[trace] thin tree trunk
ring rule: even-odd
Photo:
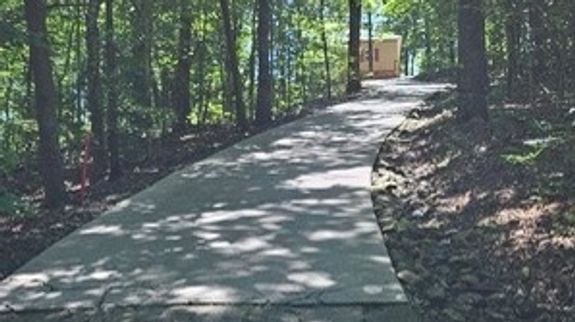
[[[255,122],[259,126],[264,126],[270,123],[272,118],[272,103],[273,91],[270,67],[271,25],[271,15],[270,0],[258,0],[258,60],[259,64],[258,69],[258,86],[257,95],[256,118]]]
[[[374,51],[373,44],[373,23],[372,12],[373,11],[369,10],[368,15],[368,54],[369,72],[373,74],[374,70],[374,56],[373,49]]]
[[[520,30],[521,26],[520,13],[516,12],[519,10],[516,0],[507,0],[506,15],[507,19],[506,23],[507,63],[507,97],[512,100],[515,99],[518,92],[519,70],[519,56],[520,36],[521,38]]]
[[[8,82],[8,85],[5,91],[4,96],[5,101],[4,106],[4,120],[7,124],[11,123],[11,104],[10,104],[12,93],[14,83],[14,79],[11,78]],[[12,127],[6,127],[3,133],[4,139],[4,149],[8,151],[11,147],[12,142],[12,131],[13,133]]]
[[[433,52],[432,47],[431,32],[429,18],[430,17],[424,16],[424,31],[425,53],[425,61],[424,70],[427,72],[431,72],[435,67],[433,63],[433,59],[432,56]]]
[[[49,40],[46,25],[46,2],[42,0],[25,0],[25,16],[29,33],[30,51],[30,61],[35,87],[35,105],[37,120],[39,128],[39,164],[45,192],[45,204],[51,208],[61,207],[65,202],[66,196],[65,192],[63,164],[60,153],[60,147],[58,139],[57,100],[51,65]]]
[[[349,31],[348,54],[348,76],[347,93],[349,94],[358,93],[361,89],[360,62],[360,43],[361,21],[361,0],[349,0]]]
[[[175,76],[174,100],[176,115],[176,131],[183,132],[188,128],[189,124],[188,118],[191,112],[190,76],[191,64],[191,26],[192,22],[191,9],[188,4],[190,0],[180,0],[180,7],[179,5],[180,15],[179,38],[177,63]]]
[[[94,180],[98,180],[105,174],[107,167],[106,137],[104,123],[104,113],[101,101],[100,47],[98,20],[101,0],[89,0],[86,16],[86,35],[87,57],[87,106],[90,113],[90,117],[92,137],[92,143],[91,148],[94,161],[92,176]]]
[[[531,71],[534,84],[533,85],[537,88],[534,88],[535,92],[539,92],[544,85],[545,79],[545,36],[543,10],[544,2],[541,0],[531,0],[529,3],[528,14],[529,12],[529,22],[532,45],[532,58]]]
[[[105,56],[106,58],[105,69],[107,81],[107,120],[108,138],[109,160],[109,165],[110,169],[109,180],[117,180],[121,175],[121,168],[119,152],[118,125],[118,103],[117,80],[117,72],[115,36],[115,30],[113,12],[113,0],[106,0],[106,37]]]
[[[571,1],[570,12],[571,10],[571,22],[568,30],[571,37],[571,43],[570,64],[570,69],[568,75],[568,82],[567,86],[570,87],[573,93],[575,86],[575,1]]]
[[[242,82],[239,70],[235,39],[236,39],[235,31],[232,25],[232,19],[229,7],[229,0],[220,0],[220,4],[222,12],[222,16],[225,32],[227,56],[230,69],[229,73],[230,73],[232,85],[232,91],[231,95],[234,99],[236,121],[238,127],[242,130],[246,130],[247,128],[246,110],[243,98],[243,93]]]
[[[485,25],[482,0],[459,0],[459,15],[458,20],[459,30],[458,34],[459,38],[459,55],[461,68],[459,78],[458,88],[459,100],[459,107],[458,116],[460,120],[464,122],[478,116],[485,120],[488,120],[487,101],[488,83],[486,51],[485,44]]]
[[[257,1],[254,1],[254,7],[252,17],[252,40],[250,56],[249,61],[249,86],[248,90],[249,100],[249,121],[253,120],[254,111],[255,99],[256,67],[255,69],[256,61],[256,57],[258,45],[256,28],[257,30],[257,24],[258,8]]]
[[[410,64],[409,50],[407,47],[404,52],[404,72],[405,76],[409,76],[409,62]]]
[[[151,70],[152,50],[153,20],[152,22],[154,2],[149,0],[132,0],[135,8],[133,26],[134,40],[133,51],[132,55],[136,65],[135,75],[133,81],[133,93],[136,103],[145,108],[152,107],[152,74]]]
[[[77,69],[76,82],[75,104],[76,110],[76,122],[79,127],[83,126],[84,122],[84,112],[82,104],[82,100],[83,80],[84,75],[82,71],[83,70],[82,49],[82,36],[81,32],[82,20],[82,6],[83,0],[77,0],[76,5],[76,36],[76,45],[75,43]]]
[[[320,17],[322,25],[321,37],[323,53],[325,73],[326,78],[325,83],[327,94],[327,98],[331,101],[332,95],[332,90],[331,69],[329,57],[329,52],[327,36],[325,16],[325,0],[320,0]]]

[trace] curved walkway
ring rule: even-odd
[[[69,321],[269,321],[413,321],[404,293],[395,276],[372,210],[369,188],[372,165],[382,138],[403,121],[405,112],[415,107],[424,96],[438,90],[441,86],[418,83],[408,80],[367,82],[368,92],[356,101],[334,106],[313,115],[253,137],[173,174],[146,190],[121,203],[114,209],[59,242],[0,283],[0,320],[33,321],[42,320]]]

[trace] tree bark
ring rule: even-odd
[[[101,0],[89,0],[86,16],[86,35],[87,57],[87,107],[90,114],[90,118],[92,137],[91,149],[93,157],[93,162],[92,177],[94,181],[100,179],[105,174],[107,167],[106,136],[104,122],[104,114],[101,99],[100,48],[100,39],[98,21]]]
[[[531,35],[532,56],[531,73],[535,88],[534,87],[535,92],[539,92],[544,85],[545,79],[545,63],[546,59],[545,54],[545,24],[543,12],[544,1],[540,0],[530,0],[528,10],[530,31]]]
[[[507,66],[507,78],[506,76],[507,96],[509,99],[514,100],[518,92],[519,72],[519,55],[521,35],[521,23],[520,14],[517,2],[514,0],[506,0],[506,20]]]
[[[568,32],[571,36],[571,43],[570,64],[570,68],[568,76],[569,83],[566,85],[571,88],[575,88],[575,1],[571,1],[570,10],[571,16],[571,20],[570,18],[571,23],[569,27],[569,32]]]
[[[46,25],[46,2],[42,0],[25,0],[24,10],[29,34],[30,56],[30,62],[35,88],[35,103],[36,115],[39,128],[39,165],[45,192],[45,205],[51,208],[57,208],[63,206],[66,198],[63,165],[60,153],[60,147],[58,137],[57,100],[52,71],[49,42]]]
[[[180,4],[179,8],[180,12],[179,40],[178,47],[178,53],[176,70],[175,74],[174,101],[176,113],[176,131],[181,133],[186,131],[189,125],[188,118],[191,112],[190,76],[191,64],[191,26],[192,22],[191,9],[189,5],[189,0],[180,0]]]
[[[351,94],[359,92],[361,88],[360,61],[360,43],[361,21],[361,0],[349,0],[349,31],[348,54],[348,76],[347,93]]]
[[[258,81],[257,96],[256,117],[255,121],[257,126],[264,126],[270,123],[272,118],[272,100],[273,94],[272,81],[270,67],[271,27],[271,15],[270,0],[258,0],[258,65]]]
[[[459,0],[458,34],[459,42],[459,57],[460,67],[458,87],[459,104],[458,117],[464,122],[478,116],[485,120],[488,120],[487,97],[489,83],[487,71],[487,63],[485,41],[485,25],[482,0]]]
[[[109,176],[109,180],[117,180],[121,175],[121,166],[119,152],[118,125],[118,103],[117,80],[116,46],[115,41],[115,30],[113,12],[113,0],[106,0],[106,25],[105,66],[105,70],[107,81],[107,121],[108,137],[109,165],[110,171]]]
[[[368,54],[369,72],[372,73],[374,72],[374,52],[373,43],[373,22],[372,13],[371,9],[368,13]]]
[[[257,38],[257,26],[258,6],[257,1],[254,1],[254,5],[252,17],[252,41],[249,60],[249,85],[248,89],[249,101],[249,120],[252,121],[254,114],[254,105],[256,104],[255,95],[256,71],[256,57],[258,45]]]
[[[236,38],[235,29],[232,25],[232,19],[229,6],[229,0],[220,0],[220,5],[222,13],[226,42],[227,56],[231,70],[227,72],[230,73],[232,85],[231,87],[232,91],[231,95],[234,99],[234,107],[237,125],[241,130],[245,131],[247,127],[246,110],[243,98],[243,90],[242,81],[239,70],[239,65],[236,48]]]
[[[134,98],[137,104],[145,108],[152,106],[152,79],[151,62],[152,58],[153,12],[153,8],[154,2],[149,0],[133,0],[135,10],[133,20],[133,28],[134,38],[132,50],[133,59],[135,63],[135,67],[132,85]]]
[[[322,25],[321,37],[323,53],[326,82],[325,84],[327,93],[327,98],[331,100],[332,96],[331,66],[330,65],[329,52],[327,36],[325,16],[325,0],[320,0],[320,17]]]
[[[410,58],[409,54],[409,50],[407,47],[404,51],[404,74],[405,76],[409,76]]]

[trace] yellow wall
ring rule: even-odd
[[[370,74],[369,67],[368,54],[369,42],[366,40],[362,40],[360,44],[360,49],[362,54],[362,58],[360,62],[360,69],[363,76],[368,77],[382,78],[389,77],[399,77],[401,74],[401,37],[393,37],[395,38],[383,39],[373,39],[373,54],[374,60],[373,64],[374,66],[373,75]]]

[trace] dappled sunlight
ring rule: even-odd
[[[359,167],[344,169],[331,170],[324,173],[306,174],[287,181],[282,185],[282,188],[293,188],[298,187],[306,189],[326,189],[333,188],[338,186],[351,187],[355,186],[359,188],[365,187],[365,183],[357,180],[357,173],[369,173],[370,167],[365,166],[363,167]]]
[[[287,275],[287,279],[309,288],[318,288],[322,289],[331,287],[336,285],[336,281],[331,278],[329,274],[322,272],[297,272],[299,273],[294,273]]]
[[[437,202],[437,210],[443,213],[452,214],[456,214],[460,213],[462,209],[470,204],[472,200],[472,192],[468,191],[457,195],[444,197],[440,197]]]
[[[119,225],[100,225],[102,226],[97,226],[82,230],[79,233],[83,235],[96,235],[98,234],[103,235],[120,236],[124,234],[126,234],[125,233]]]
[[[336,300],[344,293],[355,301],[378,302],[402,302],[406,299],[395,277],[373,214],[369,190],[371,169],[377,150],[377,144],[389,130],[401,120],[401,115],[428,91],[409,96],[410,85],[406,83],[406,95],[398,105],[373,96],[366,104],[345,103],[301,120],[255,136],[200,162],[178,171],[146,190],[117,205],[109,212],[60,242],[0,285],[2,307],[20,307],[39,306],[21,299],[47,299],[66,307],[76,299],[84,304],[120,305],[212,303],[311,301]]]

